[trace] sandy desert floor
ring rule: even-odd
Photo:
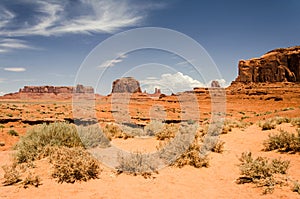
[[[84,182],[71,184],[65,183],[58,183],[49,175],[50,166],[45,159],[38,160],[36,172],[42,179],[42,185],[37,188],[32,186],[26,189],[19,185],[5,186],[0,183],[0,198],[300,198],[299,194],[291,191],[291,186],[276,187],[273,194],[262,195],[262,188],[258,188],[253,184],[237,184],[236,179],[240,177],[239,164],[239,158],[242,152],[251,151],[254,156],[261,156],[271,158],[280,158],[284,160],[290,160],[290,166],[287,176],[293,180],[300,180],[300,154],[291,154],[263,151],[263,141],[267,139],[269,134],[282,129],[292,132],[296,132],[296,127],[292,127],[290,123],[286,123],[276,126],[276,129],[262,131],[258,124],[261,121],[278,116],[293,118],[299,117],[300,109],[300,102],[299,93],[284,95],[282,101],[265,100],[269,95],[261,96],[233,95],[227,96],[226,113],[226,118],[253,123],[245,129],[235,128],[230,132],[220,135],[220,139],[225,142],[223,153],[209,153],[209,168],[195,168],[187,165],[182,168],[168,167],[158,171],[158,173],[147,179],[141,176],[136,176],[125,174],[118,174],[109,168],[102,166],[103,170],[97,179]],[[22,101],[5,99],[0,102],[1,109],[0,116],[3,128],[0,129],[0,141],[5,142],[5,146],[0,146],[0,182],[4,182],[4,172],[1,166],[12,163],[13,146],[26,131],[36,122],[63,120],[72,116],[72,105],[70,101],[51,101],[44,100]],[[130,138],[126,139],[113,139],[112,144],[126,150],[133,151],[154,151],[159,142],[154,138],[144,139]],[[98,99],[96,108],[104,123],[111,120],[111,112],[108,97],[102,99]],[[143,118],[149,111],[155,102],[150,102],[144,107],[137,97],[129,106],[135,116]],[[199,96],[199,101],[201,112],[201,122],[206,121],[211,115],[209,103],[210,99]],[[160,101],[161,107],[165,107],[166,113],[171,119],[178,118],[178,104],[173,103],[171,108],[167,107],[167,101],[173,98],[168,96],[165,101]],[[12,136],[7,133],[11,129],[17,131],[20,136]],[[17,120],[10,120],[16,118]]]
[[[31,187],[26,189],[16,186],[0,186],[0,198],[300,198],[299,194],[292,192],[290,187],[282,187],[276,188],[273,194],[262,195],[262,188],[257,188],[252,184],[247,184],[239,185],[234,181],[239,177],[238,158],[243,151],[250,151],[255,155],[267,156],[272,158],[279,157],[291,161],[291,166],[287,175],[294,179],[300,179],[300,159],[298,154],[282,154],[274,152],[263,152],[263,140],[267,139],[269,133],[276,130],[263,131],[256,125],[252,125],[244,130],[236,129],[227,134],[221,135],[221,139],[225,142],[224,151],[222,154],[214,153],[209,154],[210,164],[209,168],[202,168],[198,169],[188,166],[181,168],[168,167],[161,170],[151,178],[146,179],[141,176],[135,176],[124,174],[118,175],[109,169],[104,167],[99,179],[86,182],[71,184],[64,183],[60,184],[48,177],[47,170],[48,164],[41,159],[38,163],[38,172],[42,179],[42,184],[39,188]],[[128,142],[116,140],[112,144],[128,150],[153,150],[154,146],[157,145],[157,141],[152,139],[145,140],[135,139],[128,139]],[[1,162],[1,166],[10,162],[11,154],[14,151],[4,151],[0,153]],[[293,130],[290,124],[280,124],[277,129],[283,128]],[[4,174],[0,169],[0,177]]]

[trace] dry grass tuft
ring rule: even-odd
[[[17,169],[17,164],[14,164],[9,166],[7,165],[6,165],[2,167],[5,173],[4,176],[5,182],[4,180],[3,185],[7,186],[15,184],[21,181],[22,181],[20,172]]]
[[[123,172],[135,175],[141,175],[146,178],[151,176],[153,172],[154,173],[157,173],[157,167],[154,163],[155,161],[152,156],[147,154],[143,154],[140,152],[135,152],[137,153],[132,153],[128,155],[119,155],[118,158],[119,165],[117,166],[118,173],[123,173]]]
[[[50,162],[53,164],[54,168],[52,175],[55,178],[57,178],[58,182],[74,183],[76,181],[85,181],[98,178],[98,174],[100,173],[100,168],[98,162],[93,158],[92,158],[90,154],[82,148],[78,147],[73,148],[61,147],[52,147],[52,152],[50,156]]]
[[[240,171],[242,176],[237,179],[237,184],[249,183],[253,183],[260,187],[265,187],[264,193],[272,193],[277,184],[283,185],[281,184],[287,183],[282,179],[287,172],[287,168],[288,169],[291,162],[278,159],[274,159],[270,161],[268,158],[262,157],[253,158],[251,152],[248,153],[244,152],[239,159],[241,163],[239,165]]]
[[[271,135],[271,133],[268,138],[268,139],[264,141],[264,150],[269,151],[275,150],[279,150],[281,152],[290,152],[294,153],[296,152],[300,152],[300,131],[298,128],[297,133],[297,134],[286,132],[288,131],[280,130],[280,133]]]

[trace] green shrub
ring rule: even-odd
[[[276,127],[276,122],[274,120],[270,119],[268,120],[261,124],[261,122],[259,126],[263,129],[261,130],[269,130],[277,128]]]
[[[268,138],[268,139],[263,142],[266,151],[278,150],[282,152],[300,152],[300,130],[298,130],[296,134],[287,132],[288,131],[280,130],[280,133],[271,135],[271,133]]]
[[[110,145],[110,141],[101,130],[98,125],[97,123],[96,125],[84,127],[84,126],[77,126],[78,134],[85,148],[104,147],[102,148],[109,147]]]
[[[14,130],[12,129],[8,131],[8,134],[12,136],[19,136],[19,134]]]
[[[76,127],[71,124],[63,122],[58,123],[44,124],[35,126],[28,131],[25,136],[22,137],[15,147],[17,151],[16,156],[18,162],[20,163],[24,162],[33,161],[40,158],[41,154],[43,154],[44,150],[46,146],[55,146],[76,147],[83,146],[80,138],[77,133]]]
[[[248,153],[244,152],[239,159],[241,163],[239,164],[239,168],[242,176],[237,179],[237,183],[241,184],[246,183],[253,183],[257,185],[257,186],[261,186],[265,187],[264,193],[268,193],[273,191],[275,187],[276,184],[281,184],[283,183],[281,179],[280,180],[280,175],[283,175],[287,173],[287,169],[289,168],[290,163],[291,162],[278,159],[274,159],[270,161],[270,159],[263,157],[260,156],[256,158],[253,158],[251,152]]]

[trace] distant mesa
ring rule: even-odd
[[[300,46],[295,46],[297,47],[281,48],[270,51],[259,58],[255,58],[247,60],[243,60],[239,61],[238,70],[239,70],[239,74],[234,83],[236,82],[249,83],[253,82],[257,83],[270,82],[268,83],[281,82],[300,82]]]
[[[140,86],[139,82],[135,79],[132,77],[124,77],[119,79],[118,79],[113,82],[112,89],[112,93],[140,93],[142,92]]]
[[[60,94],[64,93],[65,94],[70,93],[68,94],[77,93],[94,93],[94,91],[93,87],[88,86],[84,86],[79,84],[75,87],[71,86],[23,86],[25,87],[21,89],[20,88],[19,93],[47,93]]]
[[[25,98],[36,99],[46,98],[63,99],[68,99],[72,98],[73,93],[86,94],[94,94],[94,90],[93,87],[88,86],[84,86],[79,84],[80,85],[74,86],[24,86],[23,88],[19,89],[19,92],[14,93],[10,93],[3,96],[0,98],[9,99],[21,99]]]

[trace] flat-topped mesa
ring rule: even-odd
[[[25,87],[21,89],[20,88],[19,93],[37,93],[35,94],[42,93],[48,93],[59,94],[63,94],[82,93],[94,93],[94,89],[93,88],[89,86],[77,85],[76,87],[70,86],[23,86]]]
[[[140,93],[142,92],[140,86],[139,82],[135,79],[132,77],[124,77],[119,79],[118,79],[113,82],[112,89],[112,93]]]
[[[235,81],[236,82],[248,83],[253,82],[271,82],[269,83],[276,82],[300,82],[300,46],[295,46],[297,47],[281,48],[270,51],[259,58],[255,58],[248,60],[240,60],[238,66],[239,74]]]

